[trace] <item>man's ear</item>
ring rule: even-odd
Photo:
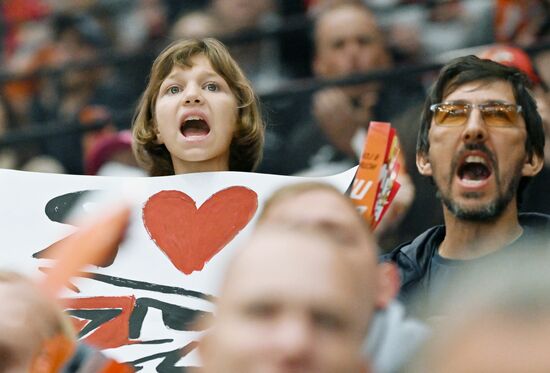
[[[376,301],[376,309],[385,309],[393,299],[395,299],[399,292],[401,283],[399,274],[396,265],[391,262],[383,262],[378,265],[378,285],[379,283],[378,295]]]
[[[523,166],[522,171],[522,176],[530,177],[534,176],[540,172],[544,165],[544,158],[534,153],[529,157],[528,155],[526,161]]]
[[[420,174],[424,176],[432,176],[432,169],[431,164],[429,160],[428,154],[424,153],[417,153],[416,156],[416,162],[417,168]]]

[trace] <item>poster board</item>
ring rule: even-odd
[[[105,353],[122,362],[129,362],[145,372],[197,365],[196,342],[202,332],[193,321],[213,311],[212,303],[227,264],[233,253],[252,228],[265,200],[279,187],[303,181],[313,180],[326,182],[345,192],[356,173],[355,168],[334,176],[321,178],[308,178],[234,172],[218,172],[159,177],[129,178],[44,174],[5,170],[0,170],[0,230],[3,240],[0,250],[0,268],[17,271],[39,278],[53,263],[48,257],[48,249],[77,230],[67,222],[66,212],[72,209],[83,214],[101,211],[94,199],[75,199],[87,191],[104,191],[112,201],[125,199],[132,202],[131,222],[125,238],[112,260],[100,266],[88,266],[84,271],[95,275],[91,278],[78,278],[60,296],[83,340],[103,348]],[[179,252],[187,250],[192,259],[179,257]],[[191,247],[181,243],[193,236]]]

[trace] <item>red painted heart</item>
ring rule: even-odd
[[[161,191],[150,197],[143,208],[143,220],[150,237],[167,256],[177,269],[186,274],[202,270],[205,264],[233,239],[248,223],[254,215],[258,205],[257,194],[250,189],[240,186],[234,186],[217,192],[206,201],[197,209],[195,201],[185,193],[173,190]]]

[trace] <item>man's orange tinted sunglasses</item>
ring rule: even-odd
[[[438,103],[430,106],[430,110],[434,113],[434,121],[436,125],[442,126],[455,127],[464,125],[467,121],[473,109],[476,108],[480,110],[483,119],[486,125],[490,127],[511,127],[517,125],[517,116],[522,110],[520,105],[504,103],[491,103],[481,104],[459,103]]]

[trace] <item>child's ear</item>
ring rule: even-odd
[[[164,144],[164,141],[156,123],[153,118],[150,121],[150,125],[153,129],[156,135],[156,137],[154,141],[155,144],[159,145]]]

